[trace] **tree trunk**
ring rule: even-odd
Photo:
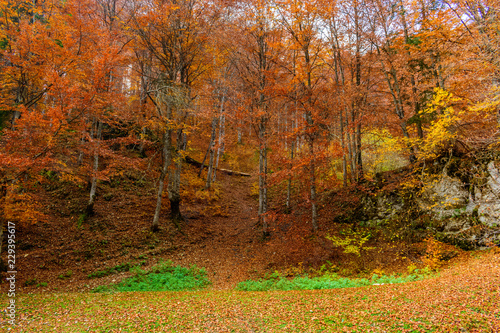
[[[362,152],[361,147],[362,149],[361,142],[361,125],[358,121],[356,128],[356,169],[357,181],[360,182],[364,177],[363,167],[362,158]]]
[[[318,231],[317,216],[316,189],[316,179],[315,170],[316,162],[315,164],[314,145],[314,139],[313,135],[310,130],[306,131],[311,134],[308,135],[309,150],[310,160],[309,166],[310,180],[310,189],[311,211],[311,220],[313,228],[313,231]],[[306,111],[306,117],[307,127],[311,128],[314,124],[311,111]]]
[[[205,189],[210,189],[214,172],[214,159],[215,151],[212,146],[211,150],[210,148],[209,156],[209,160],[207,169],[207,173]]]
[[[289,213],[291,212],[291,199],[292,179],[292,175],[291,171],[293,167],[294,156],[295,148],[295,140],[293,140],[291,146],[290,151],[290,155],[289,174],[287,182],[287,187],[286,208],[286,212]]]
[[[77,166],[81,166],[83,162],[84,155],[83,151],[80,151],[77,161]],[[81,139],[81,143],[82,147],[85,141],[85,137],[86,136],[82,135]]]
[[[187,139],[185,134],[181,128],[177,132],[177,150],[174,157],[174,163],[175,167],[174,172],[169,173],[169,182],[167,187],[171,208],[171,217],[172,221],[179,230],[180,228],[180,223],[184,221],[184,219],[180,211],[180,203],[181,199],[180,194],[180,179],[183,160],[181,152],[185,150],[187,143]]]
[[[154,218],[153,217],[152,230],[156,232],[159,230],[159,220],[161,209],[163,189],[164,189],[164,182],[165,178],[168,173],[168,169],[171,161],[172,139],[171,136],[172,130],[168,127],[163,136],[163,164],[161,173],[159,179],[159,184],[157,194],[157,201]]]
[[[317,218],[316,187],[315,167],[314,146],[313,140],[311,139],[310,141],[309,148],[311,156],[310,169],[310,193],[312,208],[311,214],[313,230],[316,231],[318,230]]]
[[[345,135],[346,137],[345,130],[343,116],[343,110],[341,110],[340,115],[340,127],[341,145],[343,153],[342,161],[343,181],[343,186],[346,187],[347,185],[347,180],[348,176],[347,171],[347,166],[346,149],[347,151],[345,140]]]
[[[92,127],[97,127],[97,132],[94,139],[98,140],[94,152],[94,160],[91,181],[90,196],[89,201],[87,205],[86,212],[88,217],[94,213],[94,206],[96,194],[97,184],[97,175],[99,164],[99,149],[102,133],[102,121],[94,119],[94,123]],[[93,137],[93,133],[91,133],[91,137]]]
[[[167,127],[163,135],[163,163],[162,170],[160,174],[158,183],[157,202],[153,219],[152,226],[152,231],[154,232],[159,231],[159,219],[161,211],[162,198],[164,186],[165,178],[168,173],[169,175],[169,168],[172,158],[172,131],[171,127],[167,125]],[[167,104],[165,117],[168,122],[172,117],[172,111],[171,106]],[[157,106],[159,115],[163,114],[162,113],[158,104]]]
[[[263,236],[265,237],[269,235],[268,229],[268,225],[266,216],[267,210],[267,141],[266,126],[267,120],[264,118],[262,118],[259,127],[259,139],[260,143],[259,152],[259,205],[258,209],[259,221],[262,226]]]
[[[211,136],[209,146],[207,152],[209,156],[209,160],[207,168],[207,175],[205,188],[208,189],[211,187],[212,176],[214,164],[214,150],[216,131],[218,119],[219,118],[215,117],[212,119],[211,130]],[[200,169],[200,175],[204,164],[205,160],[204,160]]]
[[[420,139],[423,139],[424,134],[423,133],[422,124],[421,119],[419,113],[420,106],[418,100],[418,92],[415,77],[412,70],[410,70],[410,81],[412,89],[412,101],[414,113],[415,124],[417,128],[417,134]],[[404,5],[402,1],[400,2],[401,10],[401,16],[405,41],[408,44],[410,40],[409,37],[408,27],[407,25]],[[407,55],[410,59],[411,54],[409,50],[407,51]]]
[[[209,184],[208,177],[212,177],[212,182],[216,182],[216,171],[218,168],[220,155],[224,150],[224,138],[225,132],[224,134],[225,118],[224,112],[225,104],[225,94],[224,92],[220,100],[219,117],[218,124],[219,122],[219,130],[218,145],[216,161],[215,163],[215,167],[213,167],[213,157],[211,155],[212,163],[212,170],[213,176],[210,171],[207,176],[207,184]],[[213,132],[214,138],[213,140],[215,141],[215,128],[213,128]],[[217,119],[213,119],[216,121],[215,125],[217,125]],[[213,155],[213,148],[211,154]]]
[[[237,129],[237,144],[240,145],[242,144],[242,130],[240,125]]]
[[[361,118],[360,116],[363,103],[362,102],[361,69],[361,35],[360,20],[357,1],[354,3],[355,19],[356,50],[355,59],[355,76],[356,92],[354,98],[354,105],[352,115],[352,119],[353,131],[354,153],[355,169],[353,170],[357,182],[360,182],[364,178],[363,172],[361,142]]]
[[[224,142],[225,130],[224,132],[225,126],[225,117],[224,113],[221,113],[219,121],[219,133],[218,144],[217,155],[215,165],[215,167],[213,171],[213,177],[212,181],[215,182],[216,180],[216,170],[218,169],[220,156],[224,153]]]
[[[205,166],[205,163],[208,156],[210,152],[211,146],[211,144],[212,140],[211,140],[208,147],[206,152],[202,161],[198,166],[200,167],[200,169],[198,173],[198,177],[201,177],[202,172]]]
[[[350,173],[350,181],[352,185],[354,183],[356,179],[355,175],[355,171],[356,169],[354,155],[355,157],[354,150],[354,145],[352,141],[353,141],[351,134],[347,131],[347,140],[348,154],[348,158]]]

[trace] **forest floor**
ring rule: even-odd
[[[467,252],[429,239],[414,243],[396,239],[386,230],[337,222],[348,214],[345,203],[355,199],[356,188],[325,194],[321,202],[319,231],[311,231],[308,203],[295,194],[291,213],[285,213],[278,201],[282,199],[271,191],[273,209],[269,215],[270,235],[264,239],[257,219],[256,176],[244,177],[219,174],[218,181],[211,191],[203,191],[204,183],[194,167],[186,165],[182,190],[184,199],[182,211],[186,219],[179,230],[168,219],[169,206],[165,196],[160,232],[152,233],[150,227],[155,205],[155,183],[138,173],[127,172],[100,183],[94,215],[84,219],[83,211],[88,195],[88,189],[50,175],[29,192],[40,211],[38,223],[16,225],[16,252],[17,264],[16,287],[16,326],[6,326],[14,332],[138,332],[321,332],[351,331],[356,332],[497,332],[500,328],[499,249]],[[439,270],[424,280],[408,283],[326,290],[243,292],[234,289],[239,282],[249,279],[258,279],[276,271],[289,277],[305,273],[315,275],[325,270],[349,277],[369,277],[373,274],[405,274],[425,266]],[[135,264],[147,269],[164,260],[171,260],[175,265],[204,267],[212,284],[205,290],[186,292],[154,292],[91,293],[92,288],[118,282],[133,274],[127,269]],[[364,235],[372,235],[358,255],[333,246],[329,236]],[[7,304],[8,285],[2,276],[0,303]],[[0,323],[6,324],[7,311],[0,311]]]
[[[16,227],[18,292],[89,291],[97,286],[111,284],[131,275],[129,271],[119,272],[101,277],[88,276],[121,265],[142,265],[147,269],[162,260],[171,260],[175,265],[205,267],[214,290],[234,288],[237,283],[249,279],[257,279],[275,271],[287,276],[318,271],[326,267],[343,276],[369,276],[374,273],[381,274],[406,273],[409,266],[422,268],[434,245],[422,243],[410,244],[393,240],[377,231],[379,237],[373,237],[359,256],[334,247],[326,237],[346,228],[346,224],[333,223],[335,212],[328,204],[322,204],[320,230],[312,233],[307,204],[296,198],[292,212],[288,215],[276,208],[269,216],[270,236],[264,239],[257,218],[257,196],[252,192],[257,182],[257,176],[247,177],[219,174],[217,183],[211,191],[203,191],[204,180],[196,176],[196,168],[186,165],[187,174],[183,187],[184,202],[182,210],[186,220],[179,231],[168,219],[168,201],[165,194],[160,231],[156,233],[149,231],[155,204],[155,183],[131,172],[100,183],[94,215],[85,219],[82,210],[86,203],[88,192],[86,188],[50,177],[35,188],[37,205],[42,208],[45,217],[33,224],[20,224]],[[469,254],[458,249],[441,244],[439,251],[454,259],[439,264],[444,265],[468,258]],[[279,206],[273,197],[274,206]],[[1,288],[6,288],[6,283],[2,283]]]
[[[249,332],[500,332],[500,254],[497,248],[475,254],[467,260],[462,260],[427,279],[408,283],[376,285],[354,288],[315,290],[248,292],[229,290],[202,290],[183,292],[55,293],[22,294],[16,297],[16,305],[20,310],[16,317],[16,326],[8,327],[14,332]],[[0,322],[7,320],[5,311],[0,316]],[[7,299],[5,294],[0,296],[0,302],[4,303]]]

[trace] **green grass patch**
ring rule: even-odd
[[[174,266],[171,261],[165,261],[158,264],[148,271],[143,270],[135,266],[131,270],[135,275],[119,283],[106,286],[100,286],[94,289],[93,292],[113,292],[136,291],[173,291],[194,290],[204,288],[210,284],[206,272],[204,268],[199,268],[194,265],[189,268],[178,266]]]
[[[335,274],[327,274],[318,277],[300,276],[288,279],[276,272],[265,278],[256,281],[252,280],[243,281],[238,284],[236,290],[246,291],[291,290],[309,290],[332,289],[359,287],[374,285],[395,284],[421,280],[429,276],[426,274],[413,274],[405,276],[383,276],[373,275],[371,279],[364,278],[358,279],[343,278]]]
[[[67,279],[72,277],[73,273],[71,270],[67,270],[69,271],[63,273],[58,276],[59,279]]]

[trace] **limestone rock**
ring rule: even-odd
[[[454,178],[444,175],[432,185],[425,189],[421,197],[417,199],[417,203],[422,210],[433,212],[438,218],[452,217],[460,213],[460,210],[465,208],[469,201],[469,194],[464,185],[459,179]]]
[[[484,224],[490,227],[500,226],[500,173],[494,162],[492,160],[487,166],[489,175],[486,184],[483,188],[476,190],[474,204],[477,210],[479,220]]]
[[[382,221],[397,218],[411,210],[412,216],[416,216],[416,221],[424,216],[431,221],[429,225],[439,234],[442,239],[467,248],[489,246],[493,244],[500,244],[500,171],[492,160],[487,165],[487,171],[479,183],[472,179],[468,185],[458,178],[451,177],[445,173],[439,176],[435,182],[427,186],[421,195],[410,196],[405,199],[399,191],[380,193],[375,196],[367,196],[363,201],[363,218],[368,221],[368,225],[375,225]]]

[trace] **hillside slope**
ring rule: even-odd
[[[185,197],[183,211],[186,221],[178,231],[168,219],[168,203],[164,206],[159,233],[152,233],[150,228],[155,202],[155,183],[131,173],[100,183],[94,215],[85,219],[82,211],[88,195],[85,189],[53,177],[33,190],[47,218],[35,224],[17,226],[18,287],[20,292],[87,291],[97,286],[118,281],[130,275],[128,268],[135,265],[151,267],[160,260],[171,260],[177,265],[205,267],[214,289],[228,289],[247,279],[256,279],[276,270],[287,276],[328,269],[346,276],[368,276],[374,273],[406,273],[408,267],[424,267],[431,258],[460,259],[469,255],[453,247],[431,242],[415,244],[399,241],[383,230],[375,228],[365,228],[347,223],[338,223],[338,216],[349,213],[334,205],[327,205],[328,201],[339,203],[356,194],[349,189],[325,197],[319,223],[321,229],[315,233],[310,230],[308,206],[297,198],[292,213],[286,214],[278,209],[272,210],[269,217],[271,236],[264,239],[258,224],[256,197],[251,193],[257,176],[247,177],[219,174],[218,183],[212,191],[203,191],[203,179],[197,178],[195,167],[187,166],[187,175],[183,189]],[[359,253],[350,253],[340,246],[335,247],[328,236],[349,237],[369,236],[369,242],[359,248]],[[274,198],[274,206],[279,207],[278,198]],[[449,263],[439,261],[438,266]]]

